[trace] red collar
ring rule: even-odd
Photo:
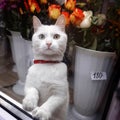
[[[41,63],[39,64],[51,63],[59,63],[61,61],[55,61],[43,60],[34,60],[34,62],[33,60],[34,64],[38,64]]]

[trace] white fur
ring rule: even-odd
[[[68,110],[69,96],[68,90],[67,73],[67,68],[65,64],[61,62],[59,63],[53,63],[39,64],[35,64],[33,65],[29,68],[26,80],[25,89],[25,96],[23,100],[23,108],[30,111],[32,110],[33,117],[37,118],[40,120],[66,120],[67,110]],[[32,43],[33,41],[33,46],[34,58],[36,59],[61,61],[63,58],[64,53],[66,48],[67,38],[67,37],[64,31],[57,25],[45,26],[47,25],[40,25],[37,29],[33,36]],[[40,40],[38,36],[41,34],[41,33],[45,35],[45,39],[44,40]],[[58,34],[60,35],[60,39],[55,40],[53,37],[54,34]],[[52,43],[48,49],[46,42],[50,42]]]
[[[45,25],[41,25],[40,29],[39,27],[38,30],[33,36],[33,46],[34,58],[36,59],[51,60],[56,60],[61,61],[63,58],[64,53],[66,49],[67,38],[66,34],[62,31],[61,31],[59,27],[54,25],[47,26]],[[59,40],[55,40],[53,39],[53,35],[57,33],[61,35],[61,38]],[[39,37],[38,35],[40,34],[44,34],[46,38],[44,39],[46,40],[41,40],[37,37]],[[52,50],[46,50],[48,49],[46,43],[47,42],[52,42],[51,49]]]

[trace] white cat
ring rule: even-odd
[[[32,113],[33,117],[37,118],[40,120],[66,120],[67,113],[69,100],[68,84],[67,79],[67,68],[65,64],[62,61],[66,48],[67,40],[67,36],[65,32],[65,21],[64,16],[60,16],[57,20],[55,24],[56,25],[43,25],[38,18],[34,16],[33,18],[33,22],[34,32],[32,39],[32,43],[34,56],[34,63],[36,63],[29,68],[26,80],[25,89],[25,96],[23,100],[23,108],[30,111],[32,110]]]

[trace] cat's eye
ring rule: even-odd
[[[53,38],[55,39],[59,39],[60,37],[60,35],[58,34],[54,34]]]
[[[44,34],[40,34],[39,37],[39,39],[45,39],[45,35]]]

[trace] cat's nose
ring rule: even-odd
[[[47,42],[46,44],[48,47],[48,48],[53,44],[51,42]]]

